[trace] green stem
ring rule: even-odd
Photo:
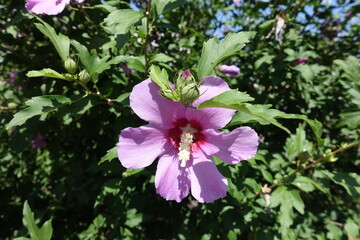
[[[147,5],[147,9],[145,14],[146,16],[146,36],[143,51],[144,51],[145,61],[145,67],[146,73],[148,72],[149,68],[149,61],[148,50],[148,46],[150,39],[149,31],[150,29],[151,5],[151,0],[149,0]]]
[[[278,182],[271,185],[268,189],[272,190],[285,182],[290,178],[298,173],[302,172],[311,168],[313,168],[319,163],[322,161],[323,161],[328,157],[323,155],[323,156],[317,159],[311,163],[302,168],[298,169],[282,179]],[[332,154],[329,155],[334,155],[338,153],[359,145],[360,145],[360,140],[355,142],[354,142],[344,147],[338,149],[330,153]],[[257,192],[254,197],[247,201],[246,203],[248,203],[252,201],[258,196],[261,194],[263,194],[263,192]]]

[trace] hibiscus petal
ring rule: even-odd
[[[155,178],[155,184],[157,193],[167,200],[174,200],[179,202],[188,195],[190,186],[189,173],[187,167],[180,167],[179,160],[177,155],[177,151],[175,149],[169,152],[160,158],[157,167]]]
[[[130,95],[130,104],[132,109],[138,116],[144,120],[166,129],[173,127],[172,124],[176,119],[184,117],[185,107],[181,103],[175,102],[165,99],[160,96],[158,92],[160,88],[153,82],[149,79],[148,79],[136,85],[133,89]]]
[[[150,125],[143,126],[138,128],[127,128],[121,131],[119,139],[119,143],[117,147],[118,157],[121,163],[125,167],[134,169],[143,168],[150,165],[155,159],[173,147],[166,139],[163,132],[159,129],[150,124]]]
[[[207,108],[198,110],[190,108],[187,108],[186,113],[186,118],[190,120],[196,119],[201,125],[205,129],[211,128],[214,129],[220,129],[224,127],[228,123],[229,123],[236,111],[235,110],[220,108]],[[208,76],[201,79],[204,83],[200,87],[200,93],[202,94],[197,101],[192,104],[194,107],[198,107],[201,103],[226,91],[231,90],[227,84],[223,79],[216,77]]]
[[[217,169],[212,159],[208,157],[200,150],[192,153],[193,158],[193,162],[190,168],[191,188],[191,192],[194,197],[200,202],[204,202],[208,203],[217,200],[217,199],[225,197],[227,192],[227,181],[221,174]]]
[[[235,164],[243,160],[249,159],[255,156],[256,154],[259,142],[257,133],[250,127],[241,127],[234,130],[230,133],[224,133],[210,129],[206,130],[202,132],[206,139],[204,143],[199,146],[208,156],[217,156],[224,162],[230,164]]]
[[[63,11],[65,7],[65,5],[70,3],[70,0],[60,0],[62,1],[56,0],[28,0],[25,5],[28,11],[32,12],[36,14],[40,14],[55,15]]]
[[[192,106],[197,107],[203,102],[212,98],[226,91],[230,90],[230,89],[228,85],[222,78],[211,76],[206,76],[201,79],[201,82],[203,82],[199,87],[201,95],[192,105]]]
[[[228,123],[229,123],[235,113],[235,111],[233,110],[221,108],[206,108],[198,110],[190,108],[187,108],[185,115],[187,120],[192,121],[190,120],[195,120],[200,123],[203,129],[220,129],[224,127]]]

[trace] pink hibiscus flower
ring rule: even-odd
[[[31,12],[37,14],[41,14],[54,15],[58,14],[63,11],[66,5],[66,4],[70,4],[70,0],[27,0],[26,4],[25,5],[26,9]],[[86,0],[74,0],[80,3],[81,3],[85,1]]]
[[[234,65],[220,65],[219,67],[219,71],[230,77],[236,77],[240,72],[240,68]]]
[[[137,128],[127,128],[121,131],[117,149],[120,162],[124,167],[134,169],[143,168],[150,165],[155,159],[159,157],[155,179],[156,192],[167,200],[174,200],[179,202],[188,195],[190,190],[192,195],[200,202],[210,202],[226,196],[227,188],[227,181],[216,168],[212,156],[217,156],[226,163],[235,164],[243,160],[249,159],[255,156],[258,145],[258,134],[249,127],[240,127],[227,134],[216,130],[223,128],[231,119],[236,112],[232,110],[219,108],[207,108],[199,110],[185,106],[180,103],[165,99],[158,94],[159,87],[148,78],[134,87],[130,95],[130,106],[137,115],[151,124]],[[200,103],[230,89],[221,78],[209,76],[202,79],[203,83],[200,87],[201,96],[191,105],[196,108]]]

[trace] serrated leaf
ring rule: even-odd
[[[224,92],[208,100],[203,102],[199,105],[198,109],[207,108],[227,108],[237,110],[238,107],[243,103],[254,100],[254,98],[250,97],[247,93],[238,91],[236,90],[230,90],[225,92]]]
[[[242,93],[235,90],[230,90],[201,103],[198,108],[199,109],[207,107],[208,108],[215,107],[219,107],[223,108],[232,109],[254,116],[265,124],[272,124],[284,130],[290,134],[290,131],[276,120],[268,111],[269,105],[254,105],[246,103],[245,102],[254,100],[245,93]],[[234,125],[234,121],[233,119],[229,125]]]
[[[118,157],[117,151],[117,147],[116,146],[107,151],[107,154],[103,156],[99,162],[98,161],[98,165],[99,165],[105,162],[106,161],[110,161]]]
[[[259,192],[261,189],[261,185],[258,184],[254,179],[250,178],[246,178],[244,181],[244,184],[250,187],[253,191],[255,193]]]
[[[30,71],[25,75],[28,77],[48,77],[60,79],[66,80],[66,78],[61,74],[52,69],[48,68],[47,68],[37,71],[36,70]]]
[[[360,236],[359,232],[360,228],[359,229],[359,224],[356,224],[356,222],[350,218],[349,217],[346,221],[345,226],[344,224],[344,229],[347,234],[349,238],[347,239],[355,239],[359,237]]]
[[[166,70],[164,69],[161,70],[158,66],[154,65],[151,65],[149,69],[149,75],[152,81],[153,81],[163,90],[170,89],[169,80],[168,74]]]
[[[291,161],[298,157],[300,158],[300,153],[307,152],[305,153],[312,152],[313,147],[312,143],[306,140],[306,133],[302,126],[300,124],[296,130],[296,133],[291,135],[286,141],[284,149],[285,149],[285,153],[287,158]],[[303,159],[305,161],[309,159]]]
[[[345,61],[337,59],[338,60],[334,60],[334,63],[340,67],[344,72],[343,76],[351,81],[358,82],[356,83],[360,82],[360,60],[353,56],[349,56]]]
[[[110,68],[112,64],[116,64],[121,63],[122,59],[121,57],[115,58],[111,60],[107,61],[110,57],[109,55],[104,57],[100,58],[95,49],[92,49],[90,53],[87,48],[78,42],[72,39],[71,43],[75,48],[77,51],[81,62],[89,73],[93,78],[96,81],[98,77],[98,73],[99,74],[106,70]]]
[[[294,216],[293,208],[297,210],[299,213],[304,214],[304,204],[300,196],[295,189],[288,189],[288,188],[284,186],[280,186],[274,190],[271,195],[270,200],[270,208],[274,208],[280,205],[280,209],[278,217],[279,217],[279,221],[281,226],[281,231],[284,232],[287,228],[291,226],[293,222]]]
[[[143,16],[142,12],[135,11],[131,9],[122,9],[111,12],[106,18],[105,17],[103,24],[104,28],[108,33],[116,35],[124,35],[129,32],[131,27],[141,20]]]
[[[337,172],[333,172],[325,171],[325,170],[321,172],[323,173],[331,180],[335,183],[343,187],[349,195],[355,198],[359,197],[360,195],[360,175],[356,173]]]
[[[245,106],[249,111],[241,111],[237,109],[240,112],[235,114],[232,120],[227,126],[231,126],[251,122],[257,122],[263,125],[273,124],[279,127],[277,124],[281,124],[276,121],[276,119],[295,119],[302,120],[308,123],[312,130],[316,138],[318,146],[321,147],[325,141],[321,138],[322,132],[322,125],[319,121],[310,119],[307,116],[298,114],[291,114],[287,113],[274,109],[270,109],[270,105],[255,105],[245,104]]]
[[[211,73],[217,64],[221,62],[225,58],[235,54],[241,50],[245,45],[245,44],[249,42],[250,38],[255,35],[255,32],[241,32],[237,33],[228,33],[224,40],[220,42],[218,38],[212,38],[203,44],[202,52],[196,72],[199,79],[206,76],[211,75]]]
[[[339,113],[340,119],[336,127],[340,127],[347,126],[352,129],[355,129],[359,127],[360,125],[360,111],[356,111],[352,112],[344,112],[340,114]]]
[[[52,236],[53,231],[51,223],[51,220],[46,221],[40,229],[39,229],[35,223],[34,215],[29,206],[27,201],[25,201],[23,209],[23,223],[24,225],[28,230],[30,234],[32,240],[50,240]]]
[[[38,115],[42,115],[42,117],[46,117],[46,116],[49,112],[53,111],[62,106],[71,102],[71,100],[65,96],[61,95],[48,95],[44,96],[40,96],[34,97],[24,103],[28,106],[28,107],[16,113],[11,121],[10,121],[7,126],[7,130],[15,126],[19,126],[23,124],[29,119],[33,117]]]
[[[35,23],[35,25],[43,34],[49,38],[62,60],[63,61],[65,61],[69,55],[70,43],[70,39],[66,36],[60,33],[59,35],[55,32],[54,28],[53,28],[48,24],[39,18],[36,18],[42,23]]]

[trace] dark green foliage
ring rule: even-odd
[[[130,239],[350,239],[359,239],[360,205],[360,167],[359,128],[360,124],[359,5],[356,1],[337,1],[336,5],[326,5],[324,1],[245,1],[235,4],[231,1],[215,0],[184,1],[180,0],[151,0],[150,12],[147,12],[147,1],[135,1],[136,8],[130,9],[129,1],[111,1],[87,0],[81,5],[74,3],[57,16],[33,16],[24,8],[25,0],[0,0],[0,239]],[[123,168],[117,159],[116,147],[120,131],[125,128],[145,125],[129,107],[129,95],[134,85],[149,77],[149,69],[160,69],[152,73],[174,79],[184,70],[190,70],[197,79],[210,74],[222,77],[234,89],[201,104],[198,108],[213,107],[231,108],[239,111],[224,131],[243,125],[249,125],[257,131],[261,140],[256,158],[230,166],[215,157],[214,162],[229,182],[228,197],[209,204],[200,204],[190,196],[179,203],[166,201],[157,194],[154,185],[155,163],[145,169],[132,170]],[[218,71],[218,64],[236,65],[241,68],[240,75],[231,78]],[[286,25],[282,41],[275,40],[276,15],[284,18]],[[70,73],[63,67],[69,56],[78,64],[76,70]],[[79,73],[85,70],[89,75],[85,82]],[[226,27],[231,31],[227,37],[222,32]],[[305,62],[298,64],[296,59],[307,58]],[[41,135],[47,146],[41,147]]]

